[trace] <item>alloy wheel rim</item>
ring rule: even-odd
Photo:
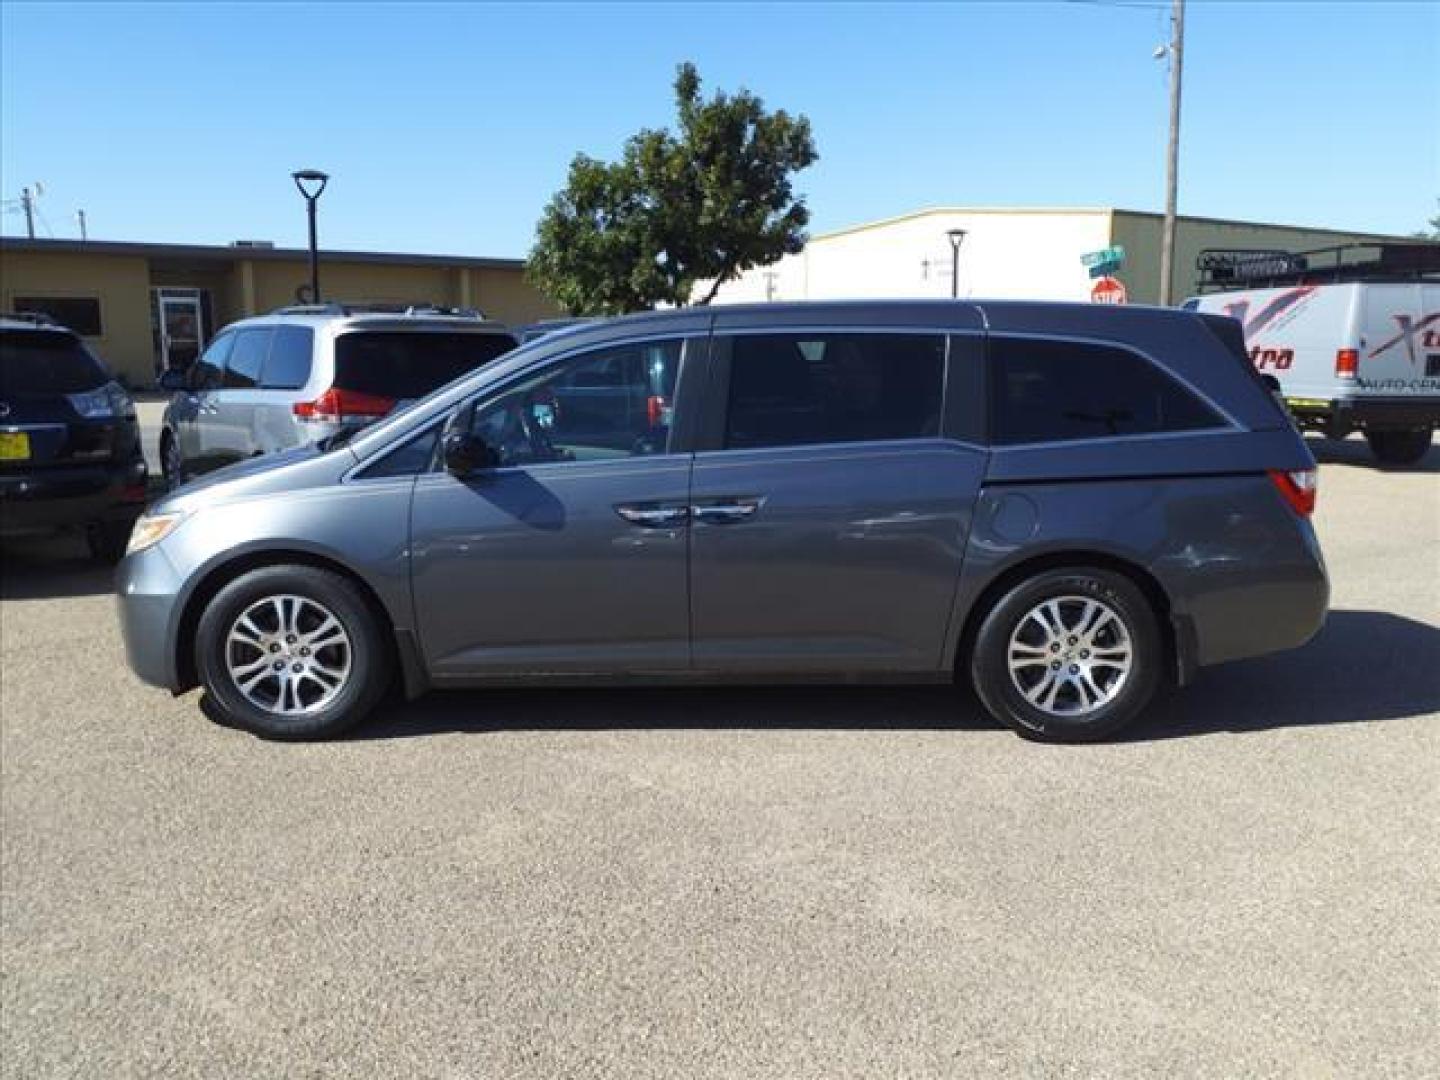
[[[308,597],[286,594],[265,597],[251,604],[233,621],[225,642],[225,663],[230,680],[247,701],[268,713],[284,716],[298,716],[316,713],[331,704],[349,682],[353,653],[350,637],[339,619],[323,605]]]
[[[1030,705],[1052,716],[1074,718],[1092,714],[1112,702],[1127,683],[1134,665],[1134,645],[1121,615],[1105,602],[1086,596],[1068,595],[1047,599],[1034,606],[1018,621],[1008,643],[1007,662],[1012,684]]]

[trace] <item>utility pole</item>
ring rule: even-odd
[[[35,239],[33,197],[29,188],[25,186],[22,190],[21,200],[26,220],[27,234],[29,239]]]
[[[76,214],[82,241],[88,240],[86,213],[84,209],[79,209]]]
[[[1171,19],[1171,36],[1167,50],[1170,67],[1169,76],[1169,131],[1167,155],[1165,212],[1162,237],[1159,300],[1160,306],[1168,306],[1173,302],[1172,287],[1177,204],[1179,134],[1181,107],[1184,19],[1184,0],[1173,0]]]

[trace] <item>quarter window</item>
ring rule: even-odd
[[[313,331],[306,327],[282,325],[275,329],[273,339],[264,362],[261,384],[265,389],[298,389],[304,386],[310,377],[313,347]]]
[[[989,342],[996,399],[994,414],[994,441],[1003,444],[1080,440],[1222,427],[1226,424],[1213,408],[1141,355],[1122,348],[1081,342],[995,337]]]
[[[679,339],[603,348],[564,360],[477,410],[474,429],[498,454],[503,466],[564,461],[595,461],[663,453],[668,449],[674,395],[683,342]]]
[[[225,388],[254,388],[258,383],[273,334],[271,328],[244,330],[236,332],[236,340],[227,364],[223,384]]]
[[[826,443],[876,441],[938,436],[940,428],[945,366],[944,335],[835,333],[831,334],[744,335],[732,337],[725,447],[754,448]]]

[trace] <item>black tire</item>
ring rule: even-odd
[[[1411,429],[1395,429],[1367,430],[1364,435],[1372,451],[1381,463],[1389,465],[1406,466],[1416,464],[1427,454],[1432,442],[1432,430],[1429,426]]]
[[[994,603],[978,629],[970,659],[970,674],[977,693],[991,715],[1026,738],[1056,742],[1084,742],[1105,738],[1134,721],[1150,701],[1161,682],[1166,655],[1158,617],[1147,597],[1130,579],[1114,571],[1079,567],[1043,571],[1011,588]],[[1100,601],[1115,614],[1129,640],[1132,664],[1110,699],[1082,716],[1059,716],[1028,701],[1015,678],[1045,678],[1043,665],[1039,676],[1023,675],[1012,678],[1009,660],[1010,642],[1018,627],[1038,605],[1063,598]],[[1107,683],[1117,677],[1111,670],[1101,669],[1096,678]],[[1067,599],[1062,610],[1072,612],[1084,606]],[[1078,688],[1064,690],[1073,704]]]
[[[178,444],[174,435],[168,429],[162,433],[160,443],[160,453],[163,479],[167,490],[175,490],[185,482],[182,458],[179,453]]]
[[[291,740],[321,739],[337,735],[360,723],[384,696],[392,678],[392,654],[382,621],[356,585],[338,573],[303,565],[278,565],[252,570],[228,584],[211,600],[200,617],[195,642],[196,669],[220,720],[268,739]],[[258,602],[277,596],[298,597],[317,605],[339,622],[350,642],[349,672],[330,701],[312,711],[285,715],[257,705],[242,692],[227,667],[228,637],[238,618]]]
[[[85,529],[87,546],[93,559],[104,564],[113,565],[117,563],[124,557],[132,528],[131,523],[94,523]]]

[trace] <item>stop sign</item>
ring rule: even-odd
[[[1092,302],[1104,304],[1127,304],[1127,293],[1125,287],[1121,281],[1112,277],[1104,277],[1097,280],[1092,289],[1091,296]]]

